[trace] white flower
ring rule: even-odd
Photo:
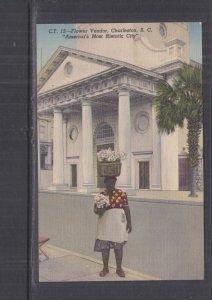
[[[126,159],[127,155],[122,151],[112,151],[111,148],[107,148],[109,149],[103,149],[97,153],[98,161],[102,162],[104,161],[108,162],[112,162],[120,160]]]
[[[108,197],[103,195],[104,194],[99,194],[95,196],[94,201],[98,209],[99,208],[105,208],[109,206],[110,204],[109,198]]]

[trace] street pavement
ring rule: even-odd
[[[142,274],[133,271],[123,267],[125,271],[126,277],[122,278],[117,275],[115,266],[110,266],[109,268],[110,272],[104,277],[99,277],[99,273],[102,269],[102,265],[101,261],[75,253],[46,244],[43,248],[48,255],[50,259],[46,259],[43,255],[40,256],[39,269],[39,282],[52,282],[75,281],[129,281],[148,280],[148,278]]]
[[[48,254],[49,258],[47,261],[45,257],[41,257],[41,261],[39,264],[39,280],[42,282],[47,282],[51,281],[55,282],[68,281],[121,281],[148,280],[158,280],[158,278],[153,278],[126,268],[123,266],[126,274],[126,278],[120,278],[116,273],[116,266],[110,266],[110,273],[103,277],[99,277],[99,273],[102,269],[102,262],[93,258],[81,255],[54,246],[47,243],[44,248]],[[193,198],[189,197],[189,192],[169,191],[146,191],[138,192],[138,190],[135,196],[130,196],[131,199],[142,199],[142,201],[166,202],[170,203],[175,202],[181,204],[194,203],[192,204],[198,205],[203,203],[203,192],[198,192],[198,197]],[[73,194],[69,191],[65,192],[61,192],[61,194]]]

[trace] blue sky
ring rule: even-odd
[[[187,24],[189,25],[188,26],[190,41],[190,59],[196,60],[198,62],[202,63],[202,23],[198,22],[191,22]]]
[[[65,39],[60,32],[62,28],[63,29],[69,30],[75,27],[71,24],[38,24],[37,27],[37,70],[39,71],[45,64],[58,47],[60,46],[75,47],[75,41],[70,39]],[[190,42],[190,58],[198,62],[202,63],[202,26],[200,22],[189,22],[188,25],[189,34]],[[53,30],[55,29],[57,33],[49,33],[49,30]]]
[[[60,46],[74,47],[74,43],[75,44],[73,40],[66,39],[60,34],[60,30],[63,29],[69,30],[75,26],[71,24],[40,24],[38,25],[37,26],[37,64],[38,72],[40,69],[42,65],[42,68],[51,56],[57,49]],[[49,34],[49,30],[53,30],[56,29],[58,33],[53,33]]]

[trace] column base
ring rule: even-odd
[[[162,189],[161,185],[156,184],[152,184],[151,186],[151,190],[162,190]]]
[[[95,186],[97,185],[91,184],[86,184],[82,185],[82,187],[78,188],[78,192],[87,193],[95,193],[99,192],[99,189]]]
[[[131,196],[136,194],[135,188],[134,190],[131,186],[125,185],[117,185],[117,188],[122,190],[128,194],[126,195],[131,195]]]
[[[69,186],[64,184],[55,184],[49,187],[48,188],[49,191],[62,191],[69,190]]]

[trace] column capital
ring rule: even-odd
[[[131,94],[129,93],[133,90],[128,86],[126,85],[122,85],[122,86],[115,88],[114,87],[114,91],[115,91],[117,92],[119,96],[127,96]]]
[[[80,99],[80,101],[83,107],[84,106],[91,106],[92,104],[92,103],[91,99],[89,99],[83,98],[85,99]]]
[[[62,109],[58,107],[54,107],[53,109],[53,113],[63,113],[63,110]]]

